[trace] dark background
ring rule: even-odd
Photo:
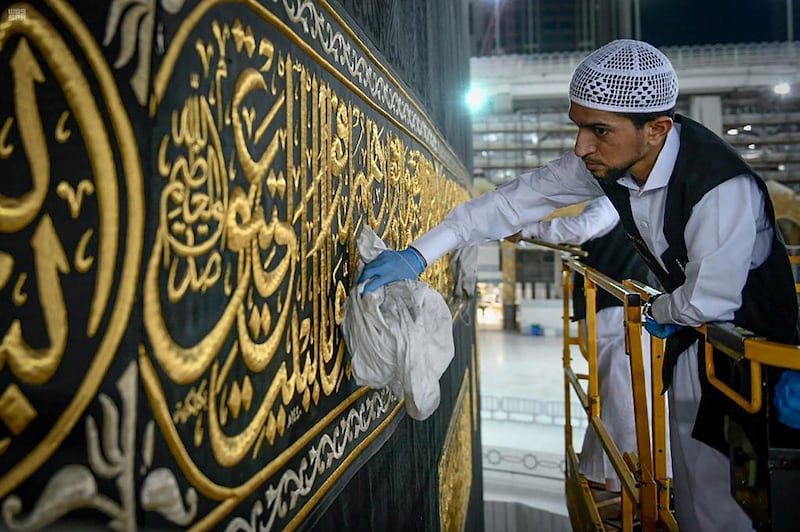
[[[765,42],[785,40],[787,31],[786,0],[640,0],[642,13],[641,22],[643,39],[657,46],[691,45],[699,44]],[[795,40],[800,22],[799,6],[797,0],[792,0]]]
[[[474,57],[498,54],[494,18],[499,11],[500,54],[517,54],[589,51],[615,38],[636,36],[635,6],[638,1],[640,12],[639,20],[641,31],[640,38],[657,46],[673,46],[786,41],[789,34],[787,19],[787,8],[791,3],[793,40],[797,40],[800,29],[800,0],[577,0],[567,2],[563,0],[469,0],[470,52]],[[590,38],[588,32],[592,25],[597,34]],[[630,27],[630,32],[623,29],[625,19]]]

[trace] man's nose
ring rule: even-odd
[[[577,156],[582,159],[594,151],[594,147],[589,135],[583,132],[579,131],[577,134],[575,142],[574,151]]]

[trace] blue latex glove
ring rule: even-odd
[[[773,402],[776,408],[778,421],[785,425],[795,429],[800,429],[800,371],[785,370],[782,374],[775,386]]]
[[[647,331],[652,335],[662,339],[665,339],[673,335],[682,329],[683,329],[683,326],[674,324],[660,324],[651,318],[649,317],[645,317],[644,326]]]
[[[399,251],[389,250],[383,251],[376,259],[366,265],[357,283],[360,285],[363,281],[370,280],[363,286],[362,295],[372,292],[389,283],[406,279],[417,279],[425,268],[425,264],[420,254],[412,248],[407,248]]]

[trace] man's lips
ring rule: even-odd
[[[600,163],[592,161],[584,161],[586,168],[591,171],[600,168],[602,165]]]

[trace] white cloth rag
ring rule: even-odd
[[[351,357],[351,368],[356,384],[373,388],[389,387],[396,396],[404,399],[408,414],[414,419],[423,420],[430,416],[438,407],[440,399],[439,379],[454,357],[454,343],[452,331],[452,315],[443,297],[424,282],[413,280],[404,280],[388,284],[371,293],[361,296],[362,284],[354,287],[345,303],[342,332]],[[375,259],[387,247],[372,229],[365,226],[356,239],[361,258],[355,277],[360,277],[364,265]]]

